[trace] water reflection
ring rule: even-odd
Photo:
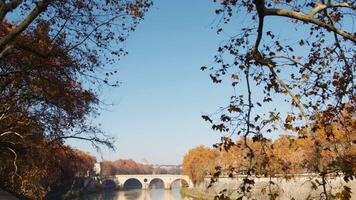
[[[190,200],[190,198],[184,198],[181,196],[179,188],[176,188],[172,190],[157,189],[145,190],[138,189],[125,191],[108,191],[98,194],[90,195],[83,199],[90,200]]]

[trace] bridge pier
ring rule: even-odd
[[[169,183],[164,183],[164,189],[167,190],[171,190],[172,188],[171,189],[171,184]]]
[[[147,183],[141,183],[142,185],[142,189],[144,190],[148,190],[149,188],[149,184]]]

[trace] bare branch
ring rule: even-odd
[[[0,55],[0,59],[2,59],[5,55],[9,53],[9,52],[13,47],[13,45],[7,45],[9,46],[5,46],[7,47],[1,51]]]
[[[14,154],[14,159],[13,163],[15,170],[14,175],[12,175],[12,182],[14,182],[14,178],[16,174],[17,176],[18,167],[16,163],[17,159],[17,153],[12,149],[8,147],[7,148],[8,150]]]
[[[67,50],[69,52],[81,45],[88,40],[90,36],[96,32],[94,31],[96,31],[101,27],[105,25],[107,25],[113,21],[118,17],[116,16],[112,18],[111,18],[108,20],[100,24],[93,28],[90,32],[86,34],[84,38],[80,41],[72,46]]]
[[[295,104],[298,108],[305,122],[307,129],[308,130],[309,130],[309,121],[308,116],[306,112],[306,110],[304,106],[300,100],[293,92],[289,87],[278,75],[275,71],[274,69],[274,65],[270,63],[267,66],[272,74],[276,79],[279,84],[283,87],[286,92],[292,99]],[[314,137],[313,133],[310,133],[310,131],[307,131],[312,137]]]
[[[255,44],[253,51],[254,52],[258,51],[258,47],[262,38],[263,31],[264,17],[265,16],[264,12],[265,8],[264,4],[264,0],[256,0],[255,3],[255,4],[259,19],[259,22],[257,31],[258,33]]]
[[[247,156],[249,159],[249,165],[248,169],[247,174],[244,180],[245,180],[246,180],[252,175],[251,173],[253,166],[253,162],[254,152],[252,148],[248,145],[247,138],[251,131],[250,129],[251,127],[251,112],[253,107],[252,100],[252,94],[250,84],[249,76],[250,70],[250,66],[248,62],[247,64],[245,74],[247,88],[248,96],[248,109],[247,113],[246,120],[247,127],[246,132],[243,137],[244,139],[244,143],[245,147],[249,150],[249,155]],[[243,181],[243,182],[242,186],[245,188],[247,187],[248,183],[245,181]],[[249,191],[248,190],[243,190],[244,197],[247,194],[245,193]]]
[[[355,37],[349,33],[337,28],[334,26],[323,22],[317,19],[316,19],[309,15],[301,12],[299,12],[283,9],[273,9],[265,8],[265,16],[281,16],[293,19],[296,19],[307,23],[311,23],[317,25],[335,33],[341,36],[346,39],[350,40],[355,43],[356,43],[356,37]]]
[[[23,139],[23,136],[18,133],[14,131],[7,131],[3,132],[1,135],[0,133],[0,137],[4,136],[8,134],[13,134]]]
[[[102,144],[108,147],[109,148],[114,150],[115,148],[110,140],[111,139],[101,139],[97,137],[85,137],[73,135],[69,135],[71,136],[61,136],[57,137],[49,142],[48,145],[55,143],[55,142],[67,139],[77,139],[87,141],[91,143],[96,149],[100,149],[99,148],[98,144]]]
[[[339,7],[350,8],[354,10],[355,8],[356,10],[356,6],[353,6],[353,5],[346,2],[342,2],[344,3],[338,3],[332,4],[334,3],[321,4],[317,5],[308,15],[312,17],[313,17],[318,13],[329,8],[335,8]]]

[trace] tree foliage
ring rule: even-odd
[[[111,161],[104,161],[102,164],[102,174],[105,176],[115,175],[122,174],[152,174],[153,171],[153,167],[149,165],[143,165],[145,164],[138,163],[131,159],[129,160],[123,160],[119,159],[121,160]]]
[[[8,159],[2,162],[0,168],[0,177],[2,181],[0,187],[19,195],[23,198],[38,199],[42,199],[50,192],[61,190],[64,191],[73,184],[78,179],[86,177],[93,168],[96,158],[84,152],[72,148],[68,146],[58,145],[48,145],[49,142],[44,142],[40,143],[37,141],[32,143],[25,143],[32,146],[27,146],[25,151],[18,153],[16,159]],[[1,157],[8,156],[6,151],[1,151]],[[14,166],[18,169],[14,173]]]
[[[200,182],[203,181],[206,175],[214,173],[216,164],[217,152],[209,148],[203,146],[199,146],[188,151],[188,152],[184,157],[182,167],[183,165],[183,172],[184,174],[189,176],[193,182],[194,183]]]
[[[183,163],[183,170],[195,183],[202,182],[204,178],[211,177],[214,183],[220,176],[234,177],[237,175],[247,175],[253,171],[253,177],[290,177],[300,174],[313,174],[320,173],[320,168],[327,176],[336,176],[340,171],[344,172],[343,177],[346,181],[352,179],[355,173],[355,146],[351,144],[355,139],[356,133],[347,132],[355,126],[356,119],[351,117],[349,112],[349,114],[344,113],[343,119],[349,121],[342,123],[334,123],[327,127],[320,127],[316,124],[312,125],[315,126],[315,138],[305,137],[300,137],[289,135],[281,135],[277,140],[254,141],[250,138],[246,139],[242,137],[227,149],[221,146],[215,146],[218,148],[197,147],[192,149],[185,155]],[[327,137],[326,135],[332,133],[334,137]],[[246,143],[251,149],[246,148]],[[252,151],[254,155],[248,155]],[[250,179],[252,185],[254,179]],[[330,194],[328,191],[328,195],[338,195],[336,194]]]
[[[104,161],[102,164],[102,174],[103,176],[107,176],[123,174],[181,174],[181,171],[179,167],[175,166],[168,167],[162,168],[158,165],[159,166],[153,165],[148,165],[140,163],[138,163],[131,159],[126,160],[124,159],[118,159],[120,160],[110,161]]]
[[[353,1],[319,1],[235,0],[214,0],[219,6],[215,13],[219,16],[217,33],[228,35],[228,39],[222,42],[214,59],[215,64],[208,66],[202,66],[202,70],[210,69],[210,77],[214,83],[220,83],[228,78],[231,80],[235,93],[231,98],[228,106],[219,110],[220,116],[212,115],[204,115],[203,119],[213,124],[212,129],[232,135],[241,135],[244,139],[244,147],[247,151],[246,155],[252,160],[255,156],[256,152],[248,142],[248,138],[252,138],[254,142],[266,143],[266,135],[282,130],[286,130],[295,136],[308,140],[317,151],[316,167],[318,172],[323,176],[328,173],[325,167],[329,161],[334,162],[339,159],[333,156],[338,153],[338,148],[331,148],[323,146],[337,146],[339,141],[332,130],[333,123],[342,121],[342,112],[355,113],[355,86],[354,82],[355,68],[355,54],[354,47],[356,39],[352,24],[354,20],[355,5]],[[225,139],[218,145],[224,148],[236,145],[231,139]],[[287,102],[291,110],[281,110],[281,106],[273,102]],[[340,165],[336,168],[354,178],[354,174]],[[257,173],[251,160],[247,176]],[[354,127],[351,126],[347,137],[355,133]],[[327,153],[330,157],[326,162],[322,159]],[[292,155],[296,160],[301,155]],[[234,34],[229,30],[233,26]],[[355,141],[351,139],[350,143],[354,145]],[[282,28],[275,27],[277,23]]]
[[[118,82],[111,79],[111,76],[117,73],[117,69],[105,67],[118,61],[121,56],[127,54],[122,47],[129,33],[134,31],[139,21],[143,19],[145,13],[152,3],[147,0],[119,1],[110,1],[64,0],[59,1],[45,0],[38,1],[32,0],[24,1],[9,0],[0,2],[0,152],[0,161],[1,187],[14,193],[36,199],[42,199],[53,185],[70,181],[81,172],[80,167],[76,167],[74,162],[69,162],[73,154],[79,165],[89,165],[83,158],[88,157],[77,152],[65,145],[65,141],[70,138],[79,139],[88,141],[96,147],[103,145],[113,148],[112,143],[113,139],[102,132],[99,127],[93,124],[90,120],[98,114],[98,109],[101,103],[98,97],[98,90],[103,86],[117,86]],[[66,163],[71,166],[73,171],[62,171],[61,166]]]

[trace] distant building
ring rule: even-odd
[[[149,165],[149,161],[148,163],[147,159],[143,158],[140,162],[137,162],[143,165]]]
[[[94,166],[93,170],[94,172],[94,176],[100,176],[101,174],[101,163],[99,162],[100,163],[95,163]]]
[[[153,169],[153,174],[182,174],[182,166],[180,165],[161,165],[155,164],[157,165],[152,165]]]

